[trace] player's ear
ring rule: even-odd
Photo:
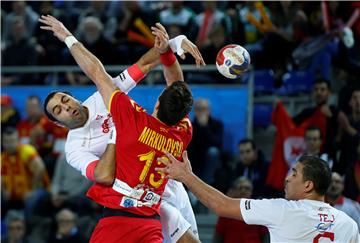
[[[314,185],[313,181],[307,180],[309,181],[305,181],[304,193],[305,192],[310,192],[314,189]]]

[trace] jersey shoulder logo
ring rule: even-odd
[[[134,100],[130,99],[131,104],[135,109],[137,112],[146,112],[146,110],[136,103]]]

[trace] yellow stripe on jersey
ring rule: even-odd
[[[111,106],[113,98],[116,93],[121,92],[120,90],[115,90],[112,94],[109,101],[108,106],[108,110],[110,113],[111,115]]]

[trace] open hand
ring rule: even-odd
[[[39,22],[40,22],[46,26],[40,26],[41,29],[52,31],[54,35],[55,36],[60,40],[63,42],[67,36],[71,36],[72,35],[70,31],[63,25],[63,23],[58,20],[54,17],[50,15],[42,15],[39,20]]]
[[[187,174],[190,174],[192,171],[191,165],[187,155],[187,151],[184,151],[182,155],[183,157],[183,162],[181,162],[168,152],[165,152],[166,157],[157,158],[159,159],[157,160],[165,165],[166,166],[162,168],[158,167],[154,170],[167,174],[167,178],[169,178],[177,180],[183,182]]]
[[[188,53],[194,57],[196,64],[197,67],[200,67],[201,65],[205,66],[206,65],[200,52],[198,49],[198,47],[189,40],[186,38],[182,40],[181,47],[184,51],[184,53],[180,56],[183,60],[187,57],[185,57],[185,53]]]
[[[167,33],[165,28],[160,23],[156,23],[156,27],[151,27],[152,31],[152,33],[155,37],[155,41],[154,48],[156,48],[160,54],[165,53],[169,48],[169,38],[168,33]]]

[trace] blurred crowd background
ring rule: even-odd
[[[290,166],[302,155],[316,155],[326,160],[333,171],[333,180],[326,199],[331,204],[346,212],[360,225],[360,2],[301,2],[294,1],[270,2],[211,1],[207,2],[188,1],[1,1],[1,36],[2,68],[10,67],[76,65],[68,49],[50,33],[39,28],[39,16],[49,14],[57,18],[93,53],[106,65],[131,65],[154,44],[149,27],[159,22],[165,26],[171,38],[183,33],[198,46],[207,64],[214,64],[217,53],[224,45],[234,43],[244,46],[251,54],[252,70],[239,79],[227,81],[216,72],[187,71],[184,75],[190,84],[222,85],[226,83],[230,85],[243,84],[253,80],[254,112],[253,127],[263,132],[275,127],[274,140],[264,145],[265,132],[257,136],[241,139],[238,144],[238,153],[230,154],[223,148],[224,123],[211,115],[211,105],[207,99],[197,99],[194,105],[194,135],[188,151],[194,172],[202,179],[230,196],[260,198],[283,197],[283,180]],[[63,151],[67,130],[52,123],[43,115],[41,96],[29,96],[23,106],[27,117],[22,117],[13,104],[14,97],[1,93],[1,153],[1,217],[2,235],[4,242],[16,242],[23,238],[27,242],[86,242],[101,213],[101,207],[87,199],[85,195],[90,183],[67,164]],[[21,73],[15,72],[1,72],[1,86],[27,85],[51,85],[56,77],[56,85],[92,85],[91,81],[81,73],[69,71],[58,73]],[[233,243],[241,235],[253,236],[260,241],[266,239],[266,229],[247,226],[239,222],[219,218],[214,231],[214,242],[219,242],[229,236]],[[302,98],[306,101],[300,109],[290,111],[285,102]],[[205,214],[209,211],[189,194],[196,214]],[[151,83],[161,82],[161,75],[148,77]],[[191,64],[194,60],[190,58],[180,63]]]

